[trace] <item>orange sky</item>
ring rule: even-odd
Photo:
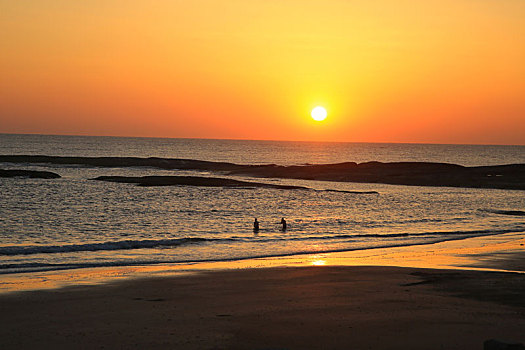
[[[351,1],[347,0],[202,0],[183,1],[90,0],[0,1],[0,133],[27,133],[218,138],[293,140],[505,144],[525,144],[525,0],[510,0]],[[325,106],[329,114],[324,122],[315,122],[310,117],[310,110],[317,105]]]

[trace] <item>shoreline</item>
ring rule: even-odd
[[[481,271],[525,273],[525,233],[503,233],[505,234],[476,237],[427,244],[323,253],[304,254],[208,262],[161,264],[134,266],[97,267],[33,272],[25,272],[0,275],[0,294],[45,289],[54,289],[78,285],[96,285],[141,278],[178,276],[205,272],[216,271],[286,267],[331,266],[372,266]]]
[[[0,335],[3,349],[61,348],[192,349],[224,350],[229,349],[356,349],[401,350],[482,349],[485,342],[493,338],[508,343],[525,343],[525,233],[515,233],[444,242],[428,245],[359,251],[190,265],[84,269],[1,277],[0,308]]]

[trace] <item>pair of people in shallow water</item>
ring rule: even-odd
[[[283,232],[287,230],[287,225],[286,221],[283,216],[280,223],[282,226],[282,230]],[[259,223],[257,219],[258,218],[255,218],[254,223],[254,228],[253,228],[255,233],[259,232]]]

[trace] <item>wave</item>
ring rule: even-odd
[[[21,255],[46,254],[61,253],[80,252],[118,250],[127,250],[148,248],[171,247],[179,246],[183,245],[200,243],[214,240],[215,239],[197,238],[181,238],[177,239],[149,240],[129,240],[97,243],[79,244],[57,245],[10,246],[0,247],[0,255],[8,256]]]
[[[295,236],[289,235],[285,236],[263,237],[252,236],[223,238],[206,238],[192,237],[172,239],[152,240],[128,240],[81,244],[51,245],[11,246],[6,246],[0,247],[0,256],[70,253],[83,252],[109,251],[164,248],[171,248],[194,244],[200,244],[214,242],[218,244],[235,242],[242,243],[261,243],[291,241],[316,241],[368,239],[373,239],[377,238],[385,240],[400,238],[421,238],[454,237],[494,235],[523,231],[525,228],[520,227],[512,229],[500,230],[447,231],[402,233],[382,234],[346,234],[303,236]]]
[[[221,262],[268,258],[283,257],[297,255],[320,254],[353,251],[384,249],[407,246],[416,246],[433,244],[445,241],[460,240],[478,236],[474,234],[457,234],[452,237],[448,236],[438,237],[434,239],[423,242],[400,242],[377,245],[377,246],[334,249],[320,249],[315,251],[307,250],[304,251],[300,250],[284,253],[237,256],[233,256],[224,258],[206,259],[176,259],[154,260],[138,260],[116,261],[94,262],[64,263],[52,264],[54,263],[24,263],[0,264],[0,275],[4,274],[52,271],[86,268],[142,266],[164,264],[196,264],[208,262]],[[488,232],[484,235],[494,235],[513,232],[518,232],[515,230],[505,230],[503,231],[471,231],[474,232]],[[448,233],[453,235],[453,232]]]
[[[265,242],[281,240],[288,241],[327,240],[369,238],[395,239],[396,238],[415,238],[430,237],[434,238],[439,237],[448,237],[452,236],[459,237],[470,237],[495,235],[525,231],[525,227],[517,227],[517,228],[501,230],[483,230],[461,231],[445,231],[423,232],[402,233],[382,234],[343,234],[319,236],[297,237],[283,237],[257,240],[260,242]]]
[[[207,262],[221,262],[265,258],[271,258],[297,255],[318,254],[353,251],[383,249],[407,246],[413,246],[433,244],[446,241],[467,239],[472,237],[496,235],[507,233],[512,233],[525,232],[525,228],[521,227],[510,230],[485,230],[463,231],[436,232],[414,233],[405,233],[385,235],[375,234],[326,236],[303,238],[306,239],[340,239],[362,237],[391,237],[389,238],[417,236],[419,237],[426,236],[430,236],[434,239],[430,239],[423,241],[408,241],[404,240],[385,243],[373,246],[363,247],[352,247],[336,249],[321,249],[313,251],[309,250],[298,250],[274,254],[258,254],[233,256],[221,258],[201,259],[166,259],[150,260],[136,259],[113,261],[95,261],[64,263],[49,263],[29,262],[0,264],[0,275],[4,274],[37,272],[66,270],[84,268],[142,266],[164,264],[195,264]],[[210,241],[224,241],[247,240],[247,237],[233,237],[235,238],[217,239],[210,239],[188,238],[164,241],[176,241],[187,242],[182,244],[196,243]],[[120,242],[109,242],[105,243],[78,246],[96,246],[101,247]],[[32,247],[17,247],[26,249]],[[1,251],[8,247],[1,247]],[[151,239],[147,245],[151,245]]]
[[[483,212],[487,212],[495,214],[505,215],[516,216],[525,216],[525,211],[517,210],[506,210],[488,209],[478,209]]]

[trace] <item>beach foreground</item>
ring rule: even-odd
[[[525,343],[525,300],[522,296],[525,289],[525,274],[511,273],[383,267],[359,267],[313,266],[217,271],[180,276],[125,280],[117,283],[5,294],[0,296],[0,334],[3,349],[36,348],[131,348],[216,349],[481,349],[484,341],[492,338]]]

